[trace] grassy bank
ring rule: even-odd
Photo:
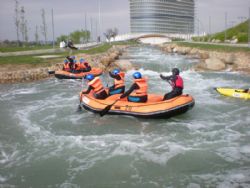
[[[34,55],[16,56],[0,57],[0,65],[4,65],[8,64],[19,65],[27,64],[36,66],[39,65],[48,65],[52,62],[62,62],[65,57],[69,55],[69,52],[57,52],[59,53],[47,54]],[[75,55],[82,54],[82,53],[91,55],[94,54],[103,53],[110,49],[113,45],[133,45],[137,44],[137,43],[133,41],[129,41],[127,42],[116,42],[109,44],[110,43],[105,43],[99,46],[89,49],[83,50],[79,50],[73,51],[73,55]],[[50,58],[46,59],[39,57],[43,55],[55,55],[59,56],[55,58]]]
[[[206,42],[214,40],[217,40],[221,42],[227,40],[232,40],[237,39],[239,43],[247,43],[248,41],[248,29],[249,25],[248,20],[246,21],[241,23],[224,31],[209,35],[208,35],[201,37],[193,37],[192,39],[195,41],[202,41]],[[226,39],[225,36],[225,32],[226,34]]]
[[[13,46],[1,45],[0,48],[0,52],[4,53],[5,52],[16,52],[25,51],[36,50],[47,49],[51,49],[54,48],[50,45],[44,45],[28,46],[19,47],[17,46]]]
[[[250,48],[246,47],[238,47],[222,45],[214,44],[204,44],[198,43],[192,42],[194,43],[182,42],[177,42],[174,44],[178,44],[176,45],[186,47],[197,48],[203,50],[215,51],[228,52],[250,52]]]

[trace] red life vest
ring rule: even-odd
[[[121,79],[120,80],[114,79],[115,90],[117,88],[123,87],[121,86],[125,86],[124,85],[125,80],[124,82],[125,73],[123,72],[119,72],[118,75],[119,75]]]
[[[183,79],[178,75],[176,76],[177,78],[175,82],[175,87],[184,88]]]
[[[99,77],[95,77],[94,79],[89,82],[88,81],[88,85],[93,87],[93,91],[97,94],[103,91],[104,89],[104,88],[101,81]]]
[[[140,78],[142,79],[135,79],[134,82],[135,83],[139,86],[139,89],[135,89],[131,94],[130,96],[146,96],[147,94],[147,89],[148,87],[147,82],[145,78]]]

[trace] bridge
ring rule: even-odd
[[[140,33],[128,33],[130,34],[125,34],[116,36],[114,40],[112,37],[111,42],[116,41],[122,41],[131,40],[133,39],[138,41],[142,43],[155,44],[160,44],[173,41],[171,40],[175,38],[180,38],[185,40],[189,40],[195,35],[193,34],[158,34]]]

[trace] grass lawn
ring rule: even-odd
[[[199,44],[194,42],[194,43],[183,42],[180,42],[176,43],[177,45],[187,47],[197,48],[203,50],[215,51],[228,52],[250,52],[250,48],[246,47],[238,47],[222,45],[212,44]]]
[[[50,49],[54,48],[50,45],[42,45],[40,46],[29,46],[25,47],[11,46],[0,46],[0,52],[13,52],[24,51],[37,50],[46,49]]]
[[[69,52],[59,52],[57,53],[44,54],[34,55],[14,56],[2,57],[0,57],[0,65],[12,64],[19,65],[27,64],[36,66],[39,65],[48,65],[52,63],[50,62],[62,62],[65,57],[69,55]],[[92,54],[104,53],[114,45],[133,45],[138,43],[131,41],[127,41],[129,42],[117,42],[109,44],[110,43],[105,43],[101,45],[90,49],[84,50],[78,50],[73,52],[74,56],[75,55],[82,53],[93,55]],[[60,57],[45,59],[38,57],[43,55],[59,55]]]

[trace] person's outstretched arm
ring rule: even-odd
[[[122,98],[126,97],[132,93],[135,89],[139,89],[139,87],[135,82],[130,88],[130,89],[125,92],[125,93],[120,96],[120,98]]]

